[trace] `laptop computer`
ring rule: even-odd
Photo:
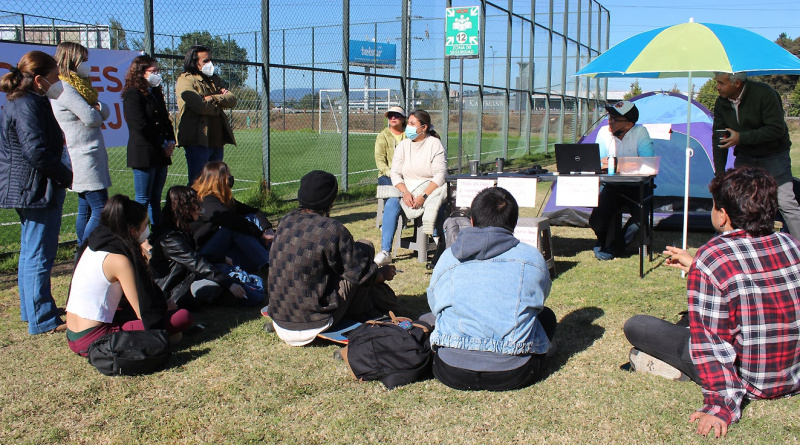
[[[596,142],[589,144],[555,144],[555,152],[558,174],[601,173],[601,164],[599,146]]]

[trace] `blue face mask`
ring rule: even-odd
[[[406,137],[413,140],[414,139],[418,136],[417,129],[417,127],[411,125],[407,125],[405,129],[405,131]]]

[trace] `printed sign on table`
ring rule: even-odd
[[[464,208],[471,207],[471,204],[477,194],[484,189],[495,185],[495,180],[479,179],[457,179],[456,203],[456,207],[460,207]]]
[[[537,178],[521,178],[499,177],[498,179],[497,186],[508,190],[516,200],[519,207],[535,207],[536,203],[536,198]]]
[[[580,177],[582,176],[560,176],[557,181],[556,205],[567,207],[597,207],[599,195],[600,178],[596,176]]]

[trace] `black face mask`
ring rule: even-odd
[[[235,179],[233,175],[229,175],[227,179],[227,184],[229,188],[233,188]]]

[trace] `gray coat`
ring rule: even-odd
[[[75,88],[63,81],[64,90],[57,100],[51,102],[54,114],[65,135],[66,144],[71,160],[74,175],[72,190],[78,192],[96,191],[109,188],[111,184],[108,162],[108,157],[101,129],[102,122],[110,116],[110,109],[102,102],[100,111],[90,106]]]

